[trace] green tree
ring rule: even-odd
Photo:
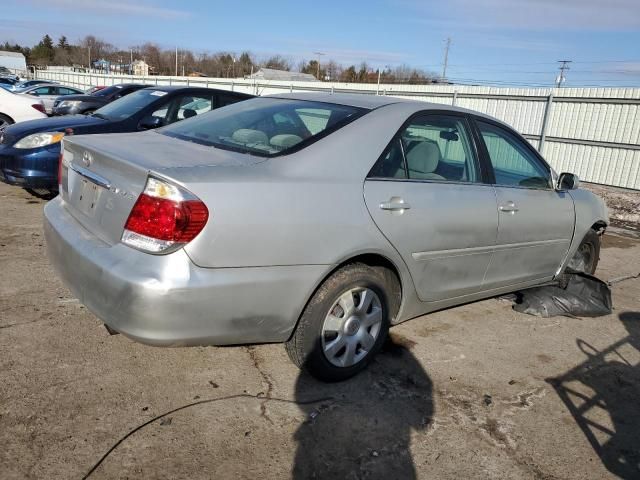
[[[65,50],[69,50],[70,48],[70,46],[67,40],[67,37],[63,35],[59,38],[57,47]]]
[[[55,52],[52,39],[47,33],[38,44],[32,49],[30,57],[30,61],[37,64],[47,64],[51,62],[54,58]]]

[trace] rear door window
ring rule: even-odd
[[[371,171],[369,177],[440,181],[480,183],[481,179],[478,161],[475,154],[466,118],[450,115],[429,114],[412,118],[390,144]]]

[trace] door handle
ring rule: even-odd
[[[499,206],[499,210],[502,212],[515,214],[515,213],[519,211],[519,210],[513,201],[509,201],[506,205],[503,205]]]
[[[402,198],[398,197],[393,197],[386,202],[380,203],[380,209],[384,210],[395,211],[402,211],[407,210],[411,208],[409,204],[405,202]]]

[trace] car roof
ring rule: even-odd
[[[351,94],[320,92],[295,92],[291,93],[267,95],[264,97],[301,100],[328,103],[358,107],[372,110],[381,107],[389,105],[402,105],[403,107],[416,112],[430,110],[435,110],[457,112],[474,115],[478,117],[483,117],[512,128],[507,124],[493,117],[480,112],[451,105],[395,97],[382,95],[377,95],[362,93]]]
[[[240,92],[236,92],[228,90],[221,89],[209,88],[201,86],[194,86],[174,85],[170,86],[166,85],[150,85],[145,88],[146,89],[167,92],[167,93],[184,92],[191,92],[195,93],[198,92],[202,93],[203,92],[228,93],[228,94],[240,97],[251,98],[255,95]]]
[[[295,92],[290,93],[267,95],[265,97],[288,99],[312,101],[345,105],[369,109],[373,109],[390,104],[402,102],[407,102],[407,100],[392,97],[367,94],[350,94],[340,93],[318,92]]]

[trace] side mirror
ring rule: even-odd
[[[164,120],[160,117],[158,117],[149,115],[142,118],[138,125],[139,129],[144,130],[153,129],[163,126]]]
[[[580,181],[578,176],[571,173],[565,172],[560,174],[557,183],[557,190],[570,190],[577,189],[579,185]]]

